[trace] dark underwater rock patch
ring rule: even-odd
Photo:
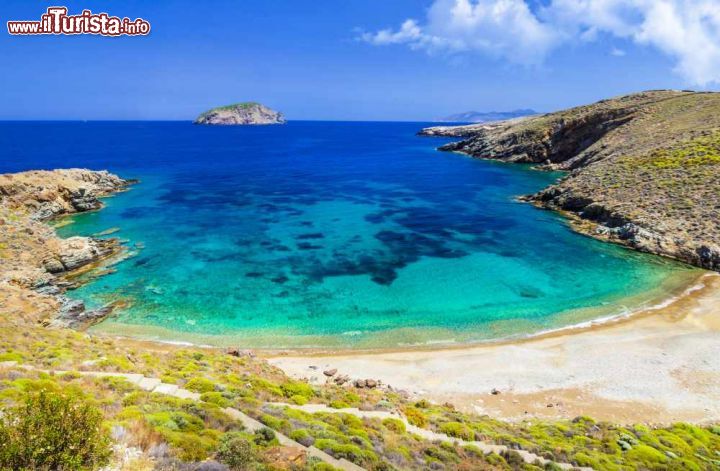
[[[296,237],[297,240],[305,240],[318,239],[322,239],[325,237],[323,233],[315,232],[317,233],[309,233],[301,234]]]
[[[301,243],[297,243],[297,248],[300,250],[315,250],[324,248],[322,246],[306,242],[299,242]]]

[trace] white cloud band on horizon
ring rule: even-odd
[[[657,49],[676,60],[675,70],[688,83],[701,86],[720,82],[720,0],[552,0],[547,6],[531,9],[526,0],[434,0],[422,24],[413,19],[405,20],[398,30],[387,29],[371,33],[362,33],[360,39],[375,45],[404,44],[413,49],[436,53],[478,52],[488,56],[523,65],[540,65],[553,50],[572,41],[594,41],[603,34]]]

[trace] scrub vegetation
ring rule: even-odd
[[[346,413],[310,413],[270,403],[319,403],[370,410],[400,411],[411,424],[469,441],[478,440],[530,451],[552,460],[605,470],[674,469],[706,470],[720,465],[720,427],[679,424],[664,427],[620,426],[579,417],[571,421],[529,421],[509,423],[482,416],[461,413],[448,404],[439,405],[424,401],[413,401],[396,391],[327,385],[317,386],[291,379],[263,360],[247,356],[236,357],[219,350],[168,346],[111,339],[65,329],[50,329],[2,316],[0,326],[0,361],[15,361],[42,369],[70,372],[52,375],[15,366],[0,367],[0,402],[4,416],[0,436],[12,438],[0,458],[0,469],[95,469],[107,462],[121,463],[121,469],[201,469],[210,463],[218,469],[329,469],[327,464],[291,451],[279,444],[274,432],[281,432],[305,446],[312,446],[371,470],[402,469],[544,469],[524,462],[516,454],[485,455],[475,447],[428,441],[410,433],[401,420],[360,418]],[[94,378],[71,372],[83,370],[141,373],[201,393],[201,400],[180,399],[142,390],[121,378]],[[222,410],[232,406],[261,421],[268,428],[252,434]],[[62,445],[73,449],[72,458],[59,447],[48,459],[31,447],[56,442],[59,435],[67,438]],[[22,439],[33,429],[34,442]],[[61,411],[72,410],[73,419]]]

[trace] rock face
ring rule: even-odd
[[[193,124],[218,125],[254,125],[283,124],[286,122],[282,114],[267,107],[261,104],[253,102],[245,102],[211,109],[199,115]]]
[[[420,135],[461,137],[466,139],[442,146],[441,150],[462,152],[477,157],[513,162],[534,163],[545,169],[570,171],[558,184],[523,198],[545,208],[565,211],[576,219],[576,230],[596,237],[630,246],[638,250],[670,257],[704,268],[720,271],[720,93],[700,93],[681,91],[660,90],[640,93],[601,101],[593,104],[543,115],[478,125],[426,128]]]
[[[0,307],[10,313],[17,311],[20,316],[30,312],[39,319],[54,315],[76,326],[78,319],[89,320],[98,318],[99,312],[87,314],[82,303],[73,302],[62,296],[65,287],[56,277],[87,266],[120,252],[121,246],[117,240],[86,237],[59,238],[45,221],[57,216],[98,209],[103,206],[99,198],[121,190],[131,183],[105,171],[98,172],[79,169],[48,171],[35,171],[0,175]]]

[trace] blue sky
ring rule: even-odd
[[[715,61],[720,14],[714,10],[697,10],[700,17],[684,16],[671,30],[649,29],[668,20],[647,0],[631,0],[634,10],[580,11],[571,0],[542,1],[504,0],[513,10],[498,13],[499,0],[344,0],[142,1],[138,0],[63,2],[73,14],[84,9],[151,21],[153,31],[148,37],[44,36],[10,36],[4,26],[6,20],[37,20],[50,4],[28,0],[4,0],[0,9],[4,30],[0,36],[0,119],[191,119],[208,107],[254,99],[284,112],[290,119],[375,120],[428,120],[467,110],[488,111],[530,107],[544,112],[629,92],[659,88],[719,89],[714,65],[693,66]],[[695,31],[701,19],[707,30]],[[707,43],[710,52],[697,53]]]

